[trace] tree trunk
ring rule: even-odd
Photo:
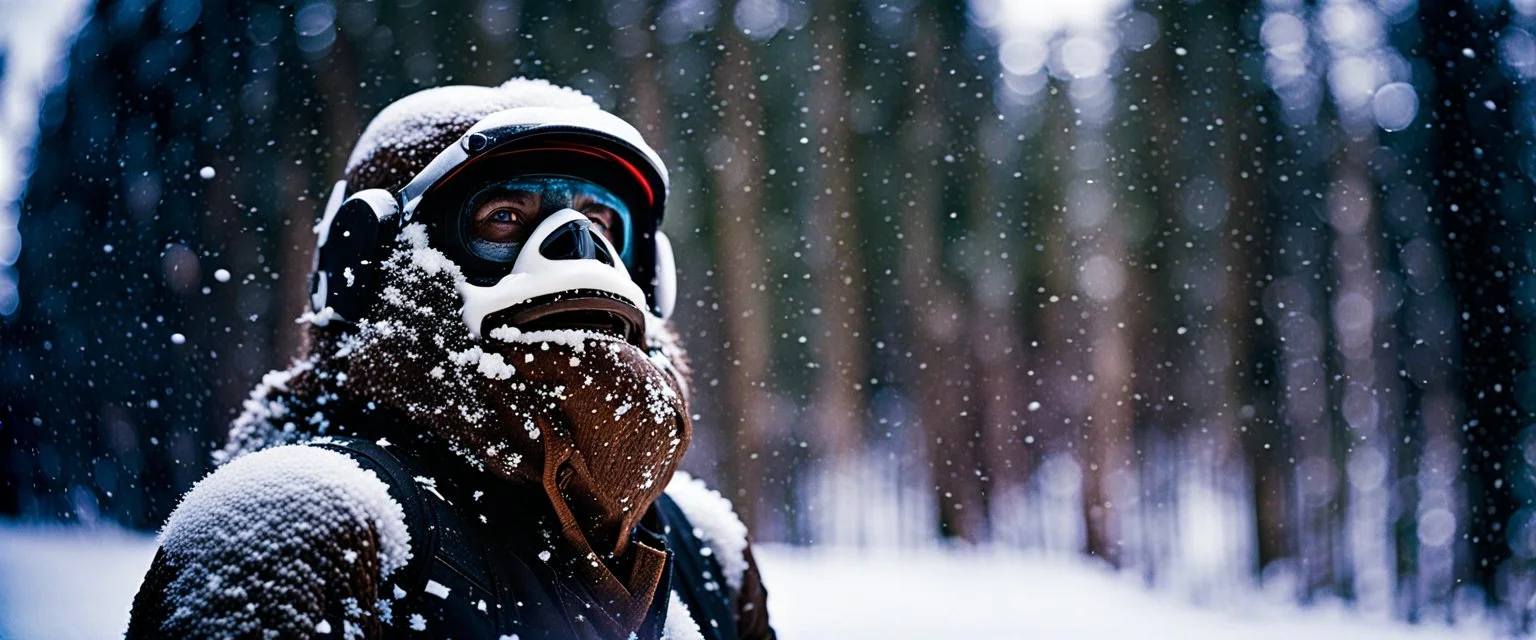
[[[900,276],[909,314],[914,370],[911,389],[917,415],[925,438],[941,536],[973,541],[982,536],[982,499],[975,476],[980,467],[974,446],[974,417],[966,414],[964,395],[969,386],[965,366],[971,353],[960,341],[966,310],[957,285],[949,280],[942,267],[943,245],[940,223],[946,213],[941,185],[934,175],[950,132],[940,111],[940,40],[929,15],[915,19],[909,82],[913,92],[902,142],[909,160],[904,210],[899,218],[904,242]]]
[[[1482,587],[1492,604],[1499,604],[1501,576],[1511,555],[1507,529],[1520,503],[1513,492],[1521,468],[1516,443],[1525,419],[1515,396],[1517,378],[1530,372],[1532,361],[1523,344],[1531,324],[1529,302],[1517,299],[1512,279],[1533,266],[1519,246],[1531,232],[1532,189],[1517,160],[1525,143],[1515,142],[1516,95],[1509,80],[1505,79],[1489,35],[1502,32],[1510,10],[1483,11],[1480,3],[1463,0],[1429,0],[1420,7],[1420,24],[1426,36],[1425,52],[1434,75],[1434,88],[1422,104],[1429,108],[1427,122],[1438,134],[1425,164],[1432,181],[1433,218],[1439,222],[1453,270],[1450,283],[1460,314],[1460,398],[1464,404],[1465,472],[1469,522],[1457,529],[1470,541],[1471,555],[1461,576]],[[1517,608],[1527,603],[1504,602]]]
[[[847,98],[848,17],[854,8],[847,3],[822,3],[810,23],[809,35],[814,51],[809,106],[813,129],[808,137],[814,149],[808,255],[812,280],[816,283],[816,335],[812,347],[816,365],[816,390],[812,401],[813,427],[828,483],[824,488],[835,498],[839,530],[859,530],[858,513],[860,488],[855,478],[867,410],[864,391],[868,376],[864,349],[867,341],[865,275],[862,258],[862,239],[854,197],[853,162]]]
[[[714,70],[714,92],[721,105],[720,136],[714,143],[711,161],[719,217],[713,224],[717,246],[725,253],[719,263],[721,286],[721,312],[726,340],[723,362],[726,456],[732,475],[724,478],[738,514],[751,529],[758,521],[757,511],[765,482],[763,424],[771,415],[766,390],[770,378],[769,305],[759,217],[762,207],[762,181],[758,170],[764,153],[758,132],[763,117],[756,93],[754,53],[745,38],[727,18],[716,26],[724,48]]]

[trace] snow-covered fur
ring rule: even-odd
[[[743,577],[748,567],[746,552],[748,544],[748,530],[735,513],[729,500],[686,472],[678,471],[665,490],[694,526],[693,535],[701,540],[720,565],[727,583],[733,592],[741,589]]]
[[[156,594],[166,610],[157,632],[189,637],[254,637],[262,634],[293,638],[332,628],[347,638],[380,628],[389,621],[389,602],[366,595],[389,592],[379,587],[411,558],[410,539],[401,506],[390,496],[387,484],[344,454],[306,446],[285,446],[264,451],[239,459],[199,482],[182,500],[165,525],[160,540],[163,558],[180,569]],[[347,619],[324,620],[321,611],[345,609]],[[342,607],[327,607],[322,593],[348,600]],[[292,603],[282,608],[248,606],[255,601]]]

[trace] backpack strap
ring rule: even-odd
[[[357,461],[360,466],[373,472],[389,486],[391,495],[401,504],[410,537],[411,557],[405,566],[388,581],[410,593],[417,593],[424,587],[441,543],[436,512],[427,502],[413,475],[402,460],[385,447],[373,442],[357,438],[332,437],[313,440],[308,445],[345,454]],[[380,593],[382,598],[393,599],[393,593]]]
[[[472,534],[466,515],[452,505],[468,505],[474,501],[471,488],[463,486],[452,466],[432,465],[412,448],[393,444],[386,445],[360,438],[320,438],[310,444],[346,453],[364,467],[375,471],[391,488],[391,495],[401,503],[411,537],[412,557],[394,580],[387,597],[392,599],[392,631],[401,637],[495,637],[497,630],[523,628],[524,613],[516,607],[499,606],[525,598],[508,598],[507,590],[517,587],[499,574],[485,555],[485,538]]]

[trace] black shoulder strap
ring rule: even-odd
[[[672,587],[687,606],[706,640],[736,640],[736,620],[733,607],[734,594],[724,579],[724,574],[711,549],[708,555],[704,552],[707,545],[693,534],[694,528],[683,511],[670,496],[663,494],[654,504],[663,528],[662,532],[673,555]]]
[[[383,446],[368,440],[356,438],[324,438],[310,444],[346,453],[364,467],[374,471],[391,486],[391,495],[399,501],[405,513],[411,540],[412,555],[406,566],[390,582],[406,594],[393,601],[395,631],[409,637],[496,637],[498,629],[520,628],[524,614],[516,607],[502,606],[510,602],[521,604],[522,598],[508,598],[504,590],[516,587],[499,578],[484,553],[483,540],[471,534],[466,520],[449,501],[465,504],[472,500],[470,491],[459,484],[449,468],[431,467],[414,449],[393,445]],[[404,620],[412,614],[426,620],[427,631],[406,628]],[[434,592],[426,588],[434,581],[442,591]]]
[[[308,445],[344,453],[354,459],[364,468],[373,471],[389,486],[391,494],[402,506],[409,535],[412,555],[406,566],[396,574],[391,582],[414,594],[426,584],[429,572],[440,545],[435,512],[427,503],[411,472],[400,459],[383,446],[363,439],[343,438],[323,438],[312,441]]]

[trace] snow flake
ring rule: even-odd
[[[597,342],[624,344],[622,340],[610,335],[593,331],[573,329],[559,329],[522,332],[514,336],[510,336],[505,341],[526,344],[540,344],[546,351],[550,343],[567,347],[577,354],[584,353],[588,339]]]
[[[522,331],[515,327],[504,325],[491,330],[489,335],[493,339],[505,342],[514,342],[521,336]]]
[[[426,226],[420,223],[413,223],[403,228],[399,236],[410,248],[410,263],[429,276],[442,272],[451,274],[456,284],[465,280],[458,265],[437,250],[429,246]]]
[[[464,366],[477,365],[485,354],[479,346],[474,346],[462,352],[448,352],[449,361],[460,366]]]
[[[412,479],[439,499],[445,502],[450,502],[438,491],[435,478],[424,476],[416,476]]]
[[[318,311],[307,310],[294,322],[298,324],[309,324],[322,327],[327,325],[333,320],[337,318],[336,313],[333,308],[327,306]]]
[[[451,589],[444,585],[433,580],[429,579],[424,589],[426,593],[439,597],[441,599],[447,599],[450,593]]]
[[[489,353],[481,356],[478,367],[480,373],[491,379],[503,380],[511,378],[515,373],[515,368],[506,362],[501,354]]]

